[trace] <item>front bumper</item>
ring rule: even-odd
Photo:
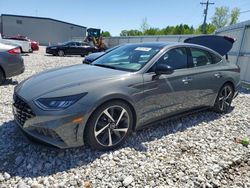
[[[38,51],[39,50],[39,46],[37,45],[32,45],[31,47],[33,51]]]
[[[19,99],[14,99],[14,103],[12,107],[15,120],[17,124],[28,136],[33,138],[38,141],[60,148],[69,148],[76,147],[84,145],[83,137],[83,133],[86,122],[84,118],[84,114],[80,112],[76,112],[70,113],[67,112],[63,113],[53,112],[46,114],[42,114],[38,111],[33,109],[27,102],[18,96],[15,97]],[[74,121],[77,119],[83,119],[80,121]]]
[[[56,54],[56,49],[54,49],[46,48],[46,53],[49,54]]]

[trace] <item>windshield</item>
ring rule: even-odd
[[[157,45],[137,44],[129,44],[131,45],[127,45],[119,47],[97,59],[93,64],[93,65],[122,70],[133,72],[139,70],[146,64],[160,51],[162,47]]]
[[[59,43],[62,45],[68,45],[72,43],[71,41],[66,41],[68,42]]]

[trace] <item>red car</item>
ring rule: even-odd
[[[11,39],[15,40],[28,41],[30,42],[32,51],[38,51],[39,49],[39,42],[35,41],[32,40],[27,38],[28,37],[17,35],[19,36],[6,37],[6,39]]]

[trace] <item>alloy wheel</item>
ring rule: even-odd
[[[64,51],[60,50],[59,49],[58,54],[60,57],[64,56]]]
[[[231,86],[227,85],[221,90],[221,91],[219,95],[218,101],[219,103],[219,109],[224,112],[225,111],[226,111],[230,108],[233,96],[233,90]]]
[[[130,121],[130,119],[128,113],[126,109],[122,107],[117,105],[118,106],[112,106],[105,109],[99,116],[96,121],[94,128],[94,134],[95,138],[99,144],[106,147],[110,147],[115,145],[122,141],[129,129]]]

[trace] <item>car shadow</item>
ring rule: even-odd
[[[43,55],[45,56],[58,58],[61,57],[57,55],[46,54]],[[66,56],[61,56],[63,57],[83,57],[79,55],[64,55]]]
[[[112,153],[114,151],[98,151],[90,149],[88,146],[70,149],[59,149],[34,142],[31,141],[26,138],[13,120],[0,125],[0,172],[6,172],[12,175],[10,176],[31,177],[46,176],[81,166],[86,165],[99,158],[104,154]],[[128,147],[133,149],[137,152],[147,152],[147,146],[143,143],[153,141],[177,132],[184,131],[188,128],[198,126],[202,122],[209,122],[220,117],[222,115],[209,111],[205,111],[197,113],[188,116],[184,116],[177,119],[166,120],[153,124],[148,128],[133,133],[121,147],[116,150],[119,150]]]
[[[21,56],[29,56],[29,54],[27,53],[21,53]]]
[[[17,85],[18,83],[18,81],[14,80],[14,81],[10,78],[11,79],[6,79],[2,85],[1,86],[13,85]]]

